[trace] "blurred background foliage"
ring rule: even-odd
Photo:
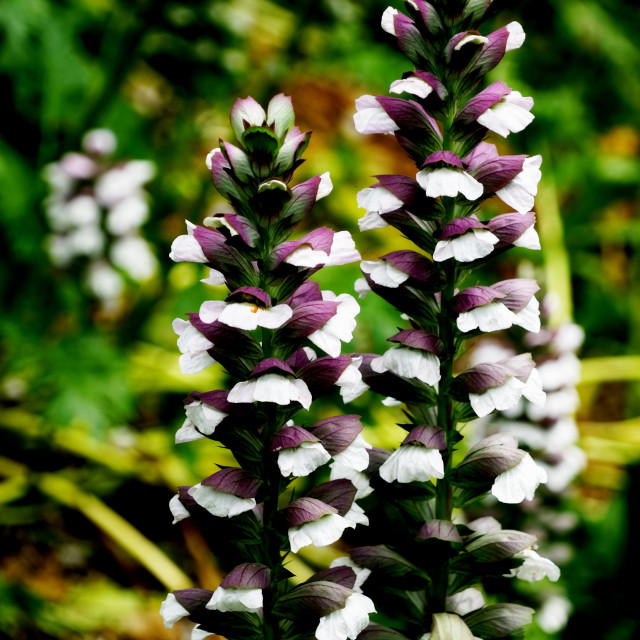
[[[0,140],[0,296],[0,638],[123,639],[180,638],[181,629],[165,630],[156,611],[167,590],[194,584],[214,588],[220,578],[220,565],[195,527],[172,527],[167,502],[179,484],[193,484],[213,471],[213,462],[230,462],[228,453],[209,441],[174,446],[172,436],[183,420],[182,399],[190,390],[209,390],[223,383],[223,373],[212,369],[191,377],[180,375],[171,319],[195,310],[208,294],[199,265],[173,263],[167,258],[171,241],[184,230],[184,219],[196,222],[225,207],[211,185],[203,159],[220,138],[232,139],[227,114],[236,97],[253,96],[264,104],[277,91],[292,95],[299,128],[315,131],[297,181],[330,170],[335,187],[330,197],[320,202],[305,229],[322,224],[352,231],[363,257],[372,258],[403,246],[403,238],[387,230],[358,234],[355,194],[378,174],[415,172],[392,138],[356,135],[352,120],[354,98],[364,93],[383,94],[408,66],[378,26],[387,0],[298,0],[222,0],[179,2],[163,0],[4,0],[0,5],[0,84],[4,109]],[[522,133],[498,144],[503,152],[543,153],[543,176],[536,209],[543,253],[515,252],[500,260],[486,278],[509,277],[518,269],[536,274],[558,301],[553,324],[573,319],[586,330],[579,424],[588,465],[565,501],[583,523],[567,538],[575,556],[562,577],[575,611],[566,629],[552,637],[533,627],[530,638],[589,637],[616,640],[638,637],[632,591],[621,587],[640,567],[634,540],[639,528],[632,505],[640,483],[640,319],[638,190],[640,179],[639,7],[629,1],[524,0],[508,5],[486,32],[517,19],[528,34],[523,49],[510,53],[492,75],[535,99],[535,121]],[[49,192],[42,171],[66,153],[78,151],[85,131],[98,127],[110,128],[118,138],[116,158],[152,160],[157,177],[147,185],[152,213],[142,230],[159,261],[159,273],[140,284],[130,281],[117,305],[106,309],[84,289],[77,265],[54,268],[45,249],[48,226],[43,203]],[[380,352],[398,323],[395,313],[378,298],[365,297],[352,349]],[[365,394],[345,411],[362,414],[370,442],[385,447],[397,442],[398,414]],[[321,284],[337,292],[352,292],[357,266],[326,270]],[[321,564],[338,551],[329,549],[295,561],[297,571]],[[326,402],[319,413],[346,409]]]

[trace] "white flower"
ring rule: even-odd
[[[137,229],[147,220],[149,212],[149,206],[147,200],[139,193],[124,199],[111,208],[108,213],[106,219],[106,227],[108,232],[114,235],[123,235]]]
[[[353,116],[356,130],[360,133],[365,134],[381,133],[384,134],[391,134],[399,128],[386,112],[374,96],[370,95],[365,95],[356,99],[355,103],[357,112]]]
[[[366,210],[366,215],[357,222],[361,231],[383,228],[389,225],[381,216],[381,214],[390,212],[402,207],[404,203],[385,187],[368,187],[357,193],[357,201],[358,207]]]
[[[459,615],[463,616],[469,613],[485,606],[485,600],[483,594],[479,589],[471,587],[446,598],[446,609]]]
[[[539,581],[547,577],[554,583],[560,578],[560,569],[550,560],[541,556],[531,549],[526,549],[512,556],[515,558],[523,558],[524,562],[519,568],[512,569],[508,577],[517,577],[526,581],[531,582]]]
[[[157,261],[148,243],[138,236],[127,236],[118,240],[111,246],[110,256],[113,264],[122,269],[129,274],[131,278],[138,282],[144,281],[152,277],[155,273],[157,269]]]
[[[92,262],[89,266],[87,276],[87,285],[94,295],[102,300],[114,300],[120,296],[124,289],[124,283],[119,273],[105,262]]]
[[[413,75],[406,78],[397,80],[391,83],[389,90],[390,93],[400,94],[404,92],[412,94],[424,99],[433,91],[433,87],[419,76]]]
[[[181,502],[179,498],[179,494],[175,494],[171,499],[169,503],[170,512],[174,516],[172,524],[176,524],[178,522],[191,516],[188,511]]]
[[[225,276],[219,271],[215,269],[209,269],[209,276],[205,279],[200,280],[202,283],[214,286],[219,285],[224,285],[226,282]]]
[[[525,33],[521,25],[517,21],[513,21],[506,26],[509,34],[505,49],[505,51],[510,51],[521,47],[524,42],[525,38]]]
[[[388,459],[380,466],[379,475],[387,482],[397,481],[401,483],[406,483],[414,481],[429,481],[432,476],[439,479],[444,478],[444,465],[442,457],[439,451],[419,444],[407,444],[394,451]]]
[[[575,446],[564,447],[561,461],[555,464],[550,464],[540,463],[547,473],[547,486],[549,490],[555,493],[559,493],[563,491],[585,467],[587,460],[585,452],[579,447]]]
[[[390,288],[397,288],[404,282],[409,279],[409,275],[393,266],[385,260],[379,261],[368,261],[366,260],[361,262],[361,267],[362,271],[370,276],[371,280],[377,284]]]
[[[185,406],[185,410],[187,418],[176,434],[176,443],[179,443],[202,438],[206,435],[210,435],[214,433],[216,427],[228,415],[219,410],[196,399]]]
[[[395,36],[394,16],[398,14],[398,10],[390,6],[383,12],[381,19],[381,26],[384,31],[390,34]]]
[[[317,193],[316,197],[316,201],[320,199],[325,197],[331,193],[333,186],[330,176],[330,172],[326,172],[320,175],[320,182]]]
[[[399,346],[401,347],[393,347],[386,351],[384,355],[371,361],[370,365],[373,371],[380,373],[391,371],[400,377],[409,378],[415,378],[431,386],[436,385],[440,379],[440,363],[438,358],[435,354],[422,350]]]
[[[177,318],[172,323],[173,330],[179,337],[177,343],[178,348],[182,354],[179,359],[179,363],[180,369],[183,374],[194,374],[203,370],[216,362],[206,351],[215,345],[187,321]]]
[[[275,330],[285,324],[292,317],[292,309],[287,305],[283,304],[268,308],[264,308],[250,302],[228,303],[221,301],[205,301],[201,306],[199,312],[200,319],[206,323],[212,323],[218,321],[231,327],[247,330],[255,330],[258,326]]]
[[[283,448],[279,451],[277,463],[283,476],[286,477],[293,475],[299,477],[305,477],[330,460],[331,456],[322,445],[321,442],[303,441],[296,447]]]
[[[469,393],[470,403],[476,414],[480,417],[487,415],[495,409],[503,411],[511,408],[520,400],[525,384],[514,376],[510,376],[503,385],[496,387],[492,387],[480,394]]]
[[[233,517],[249,510],[253,509],[256,505],[256,500],[253,498],[241,498],[233,494],[224,492],[217,491],[210,486],[199,483],[189,489],[188,493],[195,501],[199,505],[207,510],[213,515],[219,517]]]
[[[82,138],[82,148],[89,152],[100,155],[105,155],[113,153],[116,147],[117,142],[114,134],[111,130],[103,128],[89,130]]]
[[[287,405],[295,401],[299,402],[305,409],[309,409],[312,401],[312,396],[306,384],[303,380],[287,377],[274,373],[268,373],[248,381],[239,382],[233,387],[228,396],[228,401],[236,403],[271,402],[282,405]]]
[[[517,316],[511,311],[501,302],[491,302],[491,303],[475,307],[465,312],[459,314],[456,322],[460,331],[467,332],[477,329],[486,332],[496,331],[506,329],[517,323]]]
[[[521,131],[534,120],[534,116],[529,112],[533,106],[533,99],[530,97],[523,97],[521,93],[517,91],[512,91],[498,102],[484,112],[477,118],[477,122],[488,129],[506,138],[511,132],[516,133]]]
[[[541,327],[539,303],[535,296],[532,296],[526,306],[521,310],[515,313],[517,320],[513,323],[522,327],[528,331],[534,333],[538,333]]]
[[[382,400],[383,407],[384,406],[391,407],[403,405],[402,401],[400,401],[390,396],[389,396]]]
[[[470,201],[478,199],[483,193],[483,185],[466,172],[460,169],[447,167],[442,167],[435,169],[426,168],[420,171],[416,176],[417,181],[425,191],[428,197],[434,197],[445,196],[454,197],[461,193]]]
[[[365,526],[369,526],[369,520],[365,513],[364,509],[353,500],[352,504],[347,513],[343,517],[349,524],[347,525],[351,528],[355,528],[357,524],[361,524]]]
[[[175,622],[184,617],[189,615],[189,611],[180,604],[173,593],[169,593],[166,598],[162,603],[160,609],[160,614],[167,629],[171,629],[175,623]]]
[[[190,640],[203,640],[207,637],[214,634],[213,632],[207,631],[201,628],[199,624],[196,624],[193,628],[191,633]]]
[[[542,380],[538,371],[535,367],[529,375],[525,383],[525,385],[522,391],[522,395],[530,402],[540,407],[545,406],[547,395],[543,390],[542,385]]]
[[[560,631],[566,626],[573,607],[569,599],[563,596],[553,595],[545,599],[536,616],[536,621],[542,630],[549,634],[554,634]]]
[[[540,406],[528,405],[526,409],[527,416],[530,420],[538,422],[546,418],[555,418],[575,413],[578,408],[580,403],[578,394],[575,388],[571,387],[567,387],[546,394],[546,402]]]
[[[232,611],[242,611],[257,612],[263,605],[263,597],[262,590],[257,588],[226,588],[219,586],[214,592],[210,600],[206,605],[207,609],[225,612]]]
[[[208,261],[203,251],[201,246],[192,233],[197,226],[186,220],[188,234],[179,236],[172,242],[171,251],[169,255],[170,259],[176,262],[186,262],[207,263]]]
[[[284,262],[299,267],[313,268],[317,266],[330,266],[346,264],[360,260],[360,254],[355,248],[355,243],[351,235],[348,231],[341,231],[334,234],[331,246],[328,255],[325,251],[313,249],[311,245],[307,244],[303,244],[293,251],[285,258]]]
[[[489,41],[488,38],[479,34],[468,34],[462,38],[458,41],[454,47],[454,50],[458,51],[467,44],[472,43],[477,45],[481,45],[486,43]]]
[[[358,368],[362,362],[362,357],[357,358],[353,358],[352,362],[343,372],[335,383],[340,389],[340,395],[345,403],[350,402],[357,398],[370,388],[363,382],[361,373]]]
[[[371,573],[371,570],[356,564],[349,556],[342,556],[333,560],[330,565],[330,568],[345,566],[349,567],[354,571],[356,578],[353,588],[354,591],[361,593],[361,587]]]
[[[335,462],[345,466],[348,466],[357,471],[364,471],[368,466],[370,461],[367,450],[372,448],[372,445],[365,441],[362,434],[358,434],[352,443],[343,451],[333,456]]]
[[[533,225],[532,225],[517,239],[513,241],[513,245],[518,247],[525,248],[533,250],[541,250],[540,240],[538,234]]]
[[[345,528],[352,526],[352,524],[336,513],[331,513],[321,517],[317,520],[303,523],[303,524],[289,528],[288,533],[289,540],[292,552],[296,552],[301,548],[309,545],[324,546],[331,544],[339,539],[342,535]]]
[[[368,597],[356,592],[347,597],[344,608],[333,611],[325,616],[321,617],[315,633],[316,640],[355,640],[360,633],[369,625],[369,614],[376,611],[373,603]]]
[[[345,465],[335,460],[330,466],[331,470],[330,475],[330,480],[333,480],[345,478],[351,481],[356,489],[355,499],[361,499],[366,497],[372,493],[373,489],[370,484],[368,476],[364,473],[353,468],[353,467]]]
[[[533,208],[534,202],[534,197],[537,193],[537,189],[541,176],[540,166],[542,162],[542,158],[539,154],[525,159],[523,165],[522,171],[510,182],[504,187],[496,192],[499,198],[518,212],[523,214],[528,212]]]
[[[364,298],[371,290],[366,278],[358,278],[354,283],[354,289],[360,299]]]
[[[114,167],[101,175],[95,182],[95,192],[97,200],[104,206],[111,207],[121,200],[139,191],[140,187],[155,176],[155,166],[150,161],[137,160],[128,162],[121,166]]]
[[[576,355],[570,352],[566,352],[557,358],[548,360],[540,364],[537,368],[542,379],[543,387],[546,390],[556,390],[564,386],[576,386],[580,380],[581,370],[580,361]]]
[[[341,351],[341,341],[348,342],[352,340],[354,330],[356,326],[355,316],[359,313],[360,307],[356,300],[349,294],[344,293],[337,296],[332,291],[322,291],[323,300],[339,302],[336,313],[321,327],[308,336],[309,340],[328,354],[333,357],[339,356]]]
[[[525,500],[533,500],[538,485],[547,481],[547,473],[543,468],[536,464],[532,457],[527,453],[517,465],[498,475],[495,479],[490,492],[501,502],[509,504],[516,504]]]
[[[458,236],[441,240],[437,243],[433,255],[434,261],[443,261],[453,257],[460,262],[470,262],[489,255],[493,250],[494,245],[499,242],[499,238],[492,233],[487,229],[472,228],[466,232]]]

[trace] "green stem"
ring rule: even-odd
[[[443,453],[444,469],[444,477],[437,482],[436,493],[436,518],[440,520],[451,520],[452,512],[452,489],[449,479],[451,468],[451,457],[454,440],[455,425],[453,421],[452,401],[449,390],[453,377],[454,341],[454,329],[448,314],[448,305],[454,294],[455,282],[455,264],[445,266],[447,285],[441,295],[441,313],[439,323],[439,335],[442,342],[442,356],[440,369],[441,377],[439,387],[437,413],[438,425],[445,433],[447,448]],[[447,594],[449,578],[449,561],[447,557],[443,561],[437,576],[434,575],[432,610],[436,612],[445,611],[445,605]]]

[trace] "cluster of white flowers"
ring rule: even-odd
[[[113,306],[123,293],[127,278],[136,282],[146,281],[156,273],[158,266],[156,258],[148,242],[141,237],[140,228],[148,218],[149,212],[148,196],[143,186],[155,176],[155,167],[151,162],[139,160],[116,162],[111,158],[117,144],[114,134],[108,129],[97,129],[87,132],[82,141],[83,153],[67,153],[60,160],[45,167],[44,176],[50,187],[50,194],[44,204],[46,216],[51,229],[46,241],[46,248],[52,262],[56,267],[65,268],[78,258],[85,258],[88,262],[85,275],[87,289],[106,306]]]

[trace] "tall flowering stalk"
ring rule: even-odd
[[[196,624],[191,637],[196,640],[216,632],[231,640],[263,639],[280,640],[314,636],[320,640],[353,639],[367,625],[373,602],[360,592],[356,571],[347,560],[292,588],[286,555],[308,545],[328,545],[339,539],[346,528],[369,522],[355,501],[356,489],[348,479],[338,478],[312,488],[294,501],[288,485],[333,460],[357,473],[368,467],[369,459],[358,416],[342,415],[307,424],[303,410],[308,410],[314,398],[338,389],[346,402],[367,389],[357,368],[359,361],[341,353],[341,342],[351,340],[359,305],[351,295],[323,291],[308,278],[322,267],[345,264],[361,259],[349,233],[323,227],[291,240],[295,227],[332,188],[328,173],[291,187],[292,177],[311,136],[293,126],[294,116],[290,98],[280,94],[271,100],[266,111],[251,97],[235,101],[230,121],[239,146],[224,141],[206,157],[215,187],[235,210],[206,218],[202,227],[187,222],[188,233],[173,241],[171,259],[206,264],[211,270],[204,283],[229,287],[225,300],[205,300],[198,312],[174,321],[183,373],[196,373],[218,362],[230,376],[230,388],[189,394],[185,402],[186,420],[175,436],[178,443],[207,437],[218,441],[232,452],[240,466],[218,470],[193,487],[182,487],[170,504],[175,522],[190,516],[201,527],[228,573],[217,589],[185,589],[169,595],[160,609],[167,627],[186,615]]]
[[[556,577],[557,567],[534,552],[535,536],[503,528],[493,517],[463,524],[453,513],[490,493],[499,501],[512,504],[532,499],[537,486],[546,480],[546,472],[519,446],[515,437],[502,433],[483,439],[463,455],[455,454],[463,438],[462,427],[467,421],[515,406],[522,396],[540,406],[546,397],[530,354],[513,355],[496,362],[482,362],[463,371],[459,359],[471,338],[517,325],[538,332],[540,324],[535,280],[515,279],[480,285],[476,269],[514,246],[540,249],[532,208],[540,175],[541,156],[500,155],[494,145],[484,141],[489,131],[504,137],[525,128],[531,122],[533,101],[499,81],[479,90],[484,77],[511,50],[521,46],[525,37],[521,26],[514,22],[484,36],[477,30],[492,11],[491,0],[443,1],[406,0],[406,15],[389,6],[382,16],[382,27],[416,68],[391,84],[389,92],[403,97],[364,96],[356,100],[355,126],[360,133],[392,134],[418,167],[414,176],[380,175],[376,184],[358,193],[358,204],[367,211],[360,221],[361,230],[395,226],[417,247],[362,262],[363,279],[355,287],[363,294],[370,289],[401,311],[409,324],[388,340],[394,345],[381,356],[364,354],[361,370],[366,384],[388,397],[386,403],[405,402],[407,436],[395,452],[375,451],[376,462],[366,469],[378,497],[378,508],[369,514],[385,534],[372,545],[352,550],[353,562],[373,571],[365,586],[395,631],[372,627],[367,637],[454,639],[510,637],[531,620],[532,609],[509,603],[486,605],[481,587],[487,577],[514,576],[527,565],[529,575]],[[480,205],[495,195],[514,211],[489,218]]]

